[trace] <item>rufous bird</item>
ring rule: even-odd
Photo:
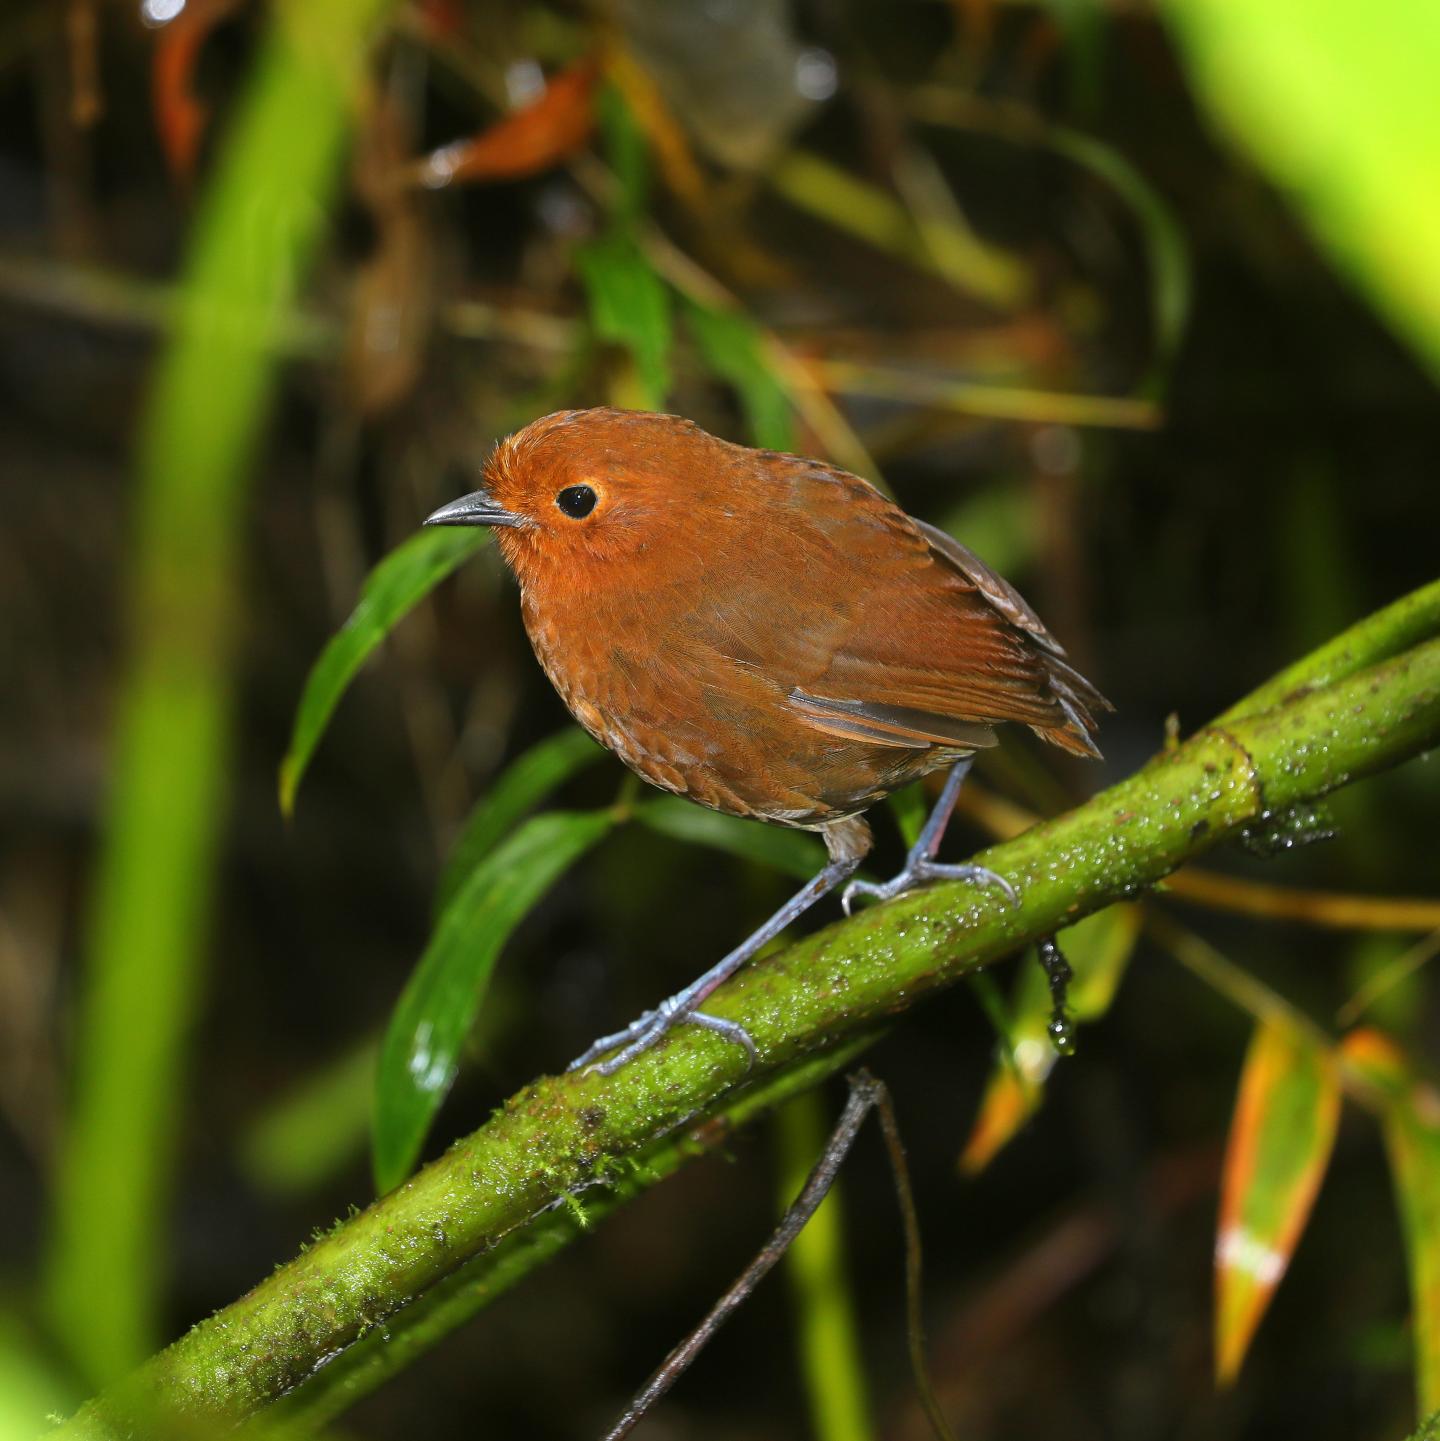
[[[716,988],[805,910],[843,881],[846,912],[857,893],[885,898],[937,879],[963,879],[1013,890],[1003,878],[980,866],[940,864],[934,857],[975,751],[996,744],[995,726],[1014,721],[1073,755],[1097,757],[1095,714],[1110,704],[1065,661],[1063,651],[1019,592],[958,541],[901,510],[865,480],[818,460],[727,443],[679,416],[599,408],[546,415],[499,443],[484,468],[484,488],[441,507],[425,524],[493,526],[501,555],[518,580],[525,628],[543,669],[576,720],[646,782],[723,813],[820,833],[829,863],[764,925],[692,984],[576,1059],[577,1067],[620,1047],[597,1068],[609,1074],[683,1021],[708,1027],[755,1053],[744,1028],[698,1009]],[[951,774],[900,875],[881,885],[850,879],[873,843],[863,811],[905,784],[947,765]]]

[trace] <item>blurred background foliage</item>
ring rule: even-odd
[[[1300,652],[1435,574],[1440,516],[1440,12],[1423,0],[1162,0],[733,0],[730,4],[331,0],[14,0],[0,19],[0,599],[4,599],[0,871],[0,1436],[23,1435],[230,1298],[375,1189],[394,1182],[516,1088],[688,977],[812,865],[804,837],[741,826],[647,793],[574,732],[527,651],[511,586],[474,534],[412,535],[506,431],[563,404],[666,407],[729,437],[823,454],[874,479],[1014,578],[1120,709],[1104,728],[1104,767],[1071,766],[1018,738],[985,758],[958,845],[1054,811],[1215,714]],[[937,1394],[961,1436],[1400,1436],[1440,1401],[1440,1102],[1424,1077],[1434,1059],[1438,773],[1423,762],[1339,795],[1329,817],[1071,933],[1079,1053],[1056,1067],[1038,970],[996,974],[913,1014],[871,1060],[894,1092],[917,1175]],[[555,1438],[595,1431],[746,1259],[813,1152],[836,1099],[827,1092],[643,1196],[345,1417],[356,1436],[490,1429]],[[766,1288],[665,1405],[665,1425],[684,1436],[921,1435],[908,1380],[895,1214],[878,1148],[861,1147],[783,1286]]]

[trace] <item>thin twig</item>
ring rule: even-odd
[[[618,1441],[629,1433],[649,1409],[667,1393],[728,1318],[744,1302],[779,1260],[824,1200],[873,1102],[876,1083],[863,1071],[851,1078],[851,1092],[836,1126],[802,1190],[762,1249],[696,1328],[670,1352],[605,1437],[605,1441]]]
[[[1050,391],[967,381],[911,370],[836,360],[815,361],[813,370],[833,390],[915,405],[920,404],[996,419],[1142,430],[1157,429],[1164,417],[1155,402],[1133,397]]]
[[[620,1441],[675,1384],[728,1318],[746,1300],[794,1242],[828,1194],[867,1114],[874,1108],[878,1115],[891,1165],[905,1234],[907,1311],[911,1364],[922,1405],[941,1441],[955,1441],[935,1398],[925,1361],[921,1306],[922,1255],[918,1222],[904,1152],[889,1095],[884,1084],[863,1068],[849,1077],[850,1093],[842,1113],[805,1185],[766,1244],[696,1328],[672,1350],[603,1439]]]
[[[1163,883],[1165,890],[1173,897],[1210,908],[1236,912],[1259,918],[1293,920],[1334,929],[1421,931],[1440,928],[1440,901],[1423,898],[1374,896],[1276,886],[1191,867],[1178,872]]]
[[[935,1395],[926,1358],[921,1291],[923,1262],[919,1225],[906,1157],[891,1099],[886,1087],[863,1070],[858,1075],[873,1088],[872,1101],[878,1115],[892,1171],[905,1236],[907,1329],[913,1379],[922,1406],[936,1434],[945,1441],[955,1440]]]
[[[1378,970],[1336,1011],[1336,1024],[1342,1028],[1349,1027],[1382,995],[1404,980],[1440,953],[1440,928],[1419,940],[1394,960]]]

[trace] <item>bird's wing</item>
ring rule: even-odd
[[[775,521],[775,548],[744,588],[747,617],[770,618],[768,652],[755,657],[784,692],[794,714],[816,729],[843,739],[890,746],[972,749],[994,743],[993,726],[1008,721],[1026,724],[1065,748],[1093,754],[1091,710],[1105,703],[1061,658],[1061,650],[1023,598],[963,546],[903,513],[864,481],[820,465],[796,460],[788,471],[789,491]],[[773,616],[788,617],[777,644]],[[743,631],[747,622],[732,611],[726,620]]]

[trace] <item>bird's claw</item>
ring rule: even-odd
[[[631,1060],[654,1046],[675,1026],[686,1022],[713,1031],[746,1051],[748,1059],[747,1070],[757,1061],[757,1051],[752,1037],[741,1024],[686,1007],[672,998],[653,1010],[647,1011],[623,1030],[598,1039],[567,1067],[567,1072],[583,1068],[605,1076],[612,1075]],[[611,1051],[617,1052],[601,1062],[597,1058]]]
[[[845,914],[850,916],[856,897],[865,896],[884,901],[914,889],[940,881],[964,881],[995,886],[1004,891],[1012,904],[1019,905],[1019,892],[1003,877],[986,867],[970,863],[944,864],[921,857],[912,857],[901,872],[886,882],[852,880],[842,892],[841,901]]]

